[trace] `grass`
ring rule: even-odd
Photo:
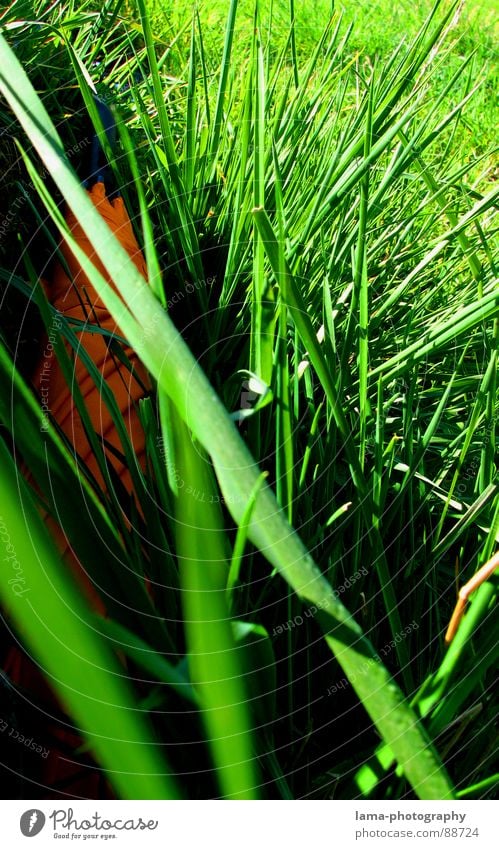
[[[117,664],[128,657],[129,679],[105,722],[135,720],[123,752],[83,708],[92,691],[67,698],[66,664],[54,653],[50,668],[70,714],[121,797],[437,798],[492,796],[496,770],[490,732],[495,712],[490,688],[497,649],[491,624],[496,577],[479,588],[451,648],[442,643],[456,591],[494,552],[499,533],[499,503],[496,461],[498,304],[495,181],[487,118],[480,141],[469,141],[483,95],[495,73],[487,39],[478,40],[461,16],[458,32],[448,28],[456,9],[438,3],[424,23],[407,7],[405,44],[397,47],[394,30],[361,24],[305,12],[291,38],[288,7],[277,3],[271,30],[266,9],[253,27],[253,4],[231,2],[228,26],[223,29],[210,4],[169,31],[157,6],[137,5],[108,3],[98,15],[91,4],[55,6],[48,29],[27,23],[26,4],[13,3],[4,16],[0,85],[4,98],[0,119],[18,145],[7,148],[7,179],[30,186],[22,216],[37,222],[47,256],[65,228],[57,203],[69,202],[123,298],[122,302],[83,256],[86,271],[155,380],[156,392],[139,410],[148,438],[148,467],[133,474],[137,505],[125,510],[112,484],[103,492],[65,445],[54,421],[40,434],[41,410],[22,377],[26,370],[17,355],[24,331],[15,308],[3,327],[1,416],[7,445],[21,455],[45,502],[64,525],[78,556],[96,584],[116,597],[106,620],[76,606],[65,571],[42,533],[26,485],[13,489],[14,464],[5,450],[5,483],[12,491],[12,510],[4,519],[10,538],[30,567],[40,622],[52,621],[53,591],[40,581],[36,551],[61,583],[69,615],[60,619],[59,637],[82,653],[79,679],[97,651],[101,673],[111,681]],[[104,229],[80,186],[71,153],[90,105],[90,78],[116,102],[122,146],[113,166],[145,249],[152,285],[149,290]],[[17,239],[19,262],[4,259],[1,273],[9,304],[33,302],[47,329],[54,319],[37,283],[40,265],[23,223],[5,235]],[[41,632],[29,627],[29,607],[11,598],[5,581],[1,590],[7,616],[42,665],[48,663]],[[133,450],[112,399],[101,387],[133,469]],[[77,348],[76,328],[63,319],[60,334]],[[36,69],[51,61],[55,77],[48,85]],[[129,789],[119,777],[128,770],[144,773]],[[135,764],[137,739],[152,758]],[[141,543],[128,527],[141,512]],[[143,574],[153,583],[153,595],[144,592]],[[84,402],[75,389],[75,403],[84,417]],[[105,479],[106,457],[97,455]]]
[[[433,6],[432,0],[423,0],[417,4],[405,2],[394,5],[384,0],[361,0],[354,4],[316,0],[306,0],[299,4],[294,4],[295,36],[299,64],[304,65],[320,38],[332,14],[341,15],[344,27],[353,27],[344,51],[366,68],[374,61],[385,61],[403,39],[407,44],[414,36]],[[498,0],[465,0],[457,9],[455,17],[451,21],[448,41],[449,54],[442,66],[436,68],[430,84],[436,91],[450,78],[466,56],[474,54],[474,79],[483,78],[483,84],[467,110],[462,123],[462,137],[457,145],[472,154],[491,148],[495,141],[494,105],[497,87],[497,43],[499,12]],[[153,0],[150,4],[152,27],[156,37],[164,45],[166,66],[173,75],[183,76],[189,50],[191,14],[191,8]],[[285,48],[284,66],[290,67],[293,62],[292,46],[288,43],[291,6],[286,0],[265,5],[260,11],[262,40],[265,54],[274,58]],[[230,0],[221,3],[205,0],[199,8],[203,23],[203,40],[207,54],[208,72],[217,75],[217,63],[223,47],[224,28]],[[252,0],[243,0],[238,5],[238,15],[235,27],[235,39],[239,49],[249,51],[246,35],[253,19],[254,7]]]

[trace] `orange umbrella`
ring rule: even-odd
[[[113,393],[124,419],[137,461],[143,468],[145,463],[145,438],[137,412],[138,402],[150,386],[148,375],[132,349],[125,346],[124,351],[133,367],[131,371],[110,353],[107,336],[83,331],[78,332],[80,344],[90,356]],[[61,251],[71,276],[58,264],[50,281],[42,281],[50,301],[56,309],[66,316],[93,325],[97,324],[112,334],[122,335],[111,315],[64,241]],[[55,357],[46,360],[46,349],[35,367],[33,382],[37,392],[75,449],[101,486],[105,486],[97,461],[86,436],[81,419],[73,403],[72,395]],[[61,749],[53,745],[44,763],[40,780],[45,787],[64,786],[64,795],[99,798],[103,796],[103,778],[91,763],[86,767],[67,754],[82,744],[82,739],[63,726],[50,727],[51,734],[62,743]],[[124,452],[110,413],[102,401],[101,394],[80,358],[75,355],[67,342],[67,350],[73,358],[73,378],[80,388],[95,432],[102,441],[105,454],[129,494],[133,488],[129,469],[119,458]],[[88,193],[97,210],[123,246],[141,274],[147,279],[147,269],[122,198],[107,199],[104,182],[96,182]],[[56,702],[35,664],[16,647],[10,651],[5,670],[13,683],[26,691],[37,705],[44,701],[48,714]],[[44,519],[66,562],[73,572],[92,605],[100,614],[105,612],[103,604],[74,554],[63,531],[53,518],[44,513]],[[113,284],[73,213],[69,210],[66,215],[68,227],[74,238],[106,280],[115,288]],[[106,443],[118,450],[116,454],[106,449]]]

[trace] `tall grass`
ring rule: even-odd
[[[334,15],[307,62],[300,63],[292,12],[282,47],[269,52],[272,35],[260,18],[233,42],[239,3],[231,0],[219,73],[214,75],[200,18],[193,16],[184,80],[167,75],[170,51],[151,24],[148,5],[138,1],[139,38],[125,27],[111,2],[96,16],[84,6],[77,21],[52,20],[41,45],[70,56],[77,88],[88,105],[96,71],[117,100],[122,152],[113,165],[144,244],[151,280],[149,289],[103,225],[81,187],[50,114],[51,97],[39,98],[9,44],[19,31],[30,43],[32,24],[5,25],[1,43],[0,87],[17,128],[19,155],[39,196],[33,207],[67,236],[56,202],[61,196],[70,204],[122,297],[117,297],[69,236],[72,250],[156,381],[155,400],[140,403],[148,444],[148,468],[137,469],[119,412],[93,373],[117,424],[133,475],[137,504],[126,513],[111,483],[101,491],[61,441],[56,423],[38,437],[41,414],[7,352],[2,357],[2,419],[49,508],[61,521],[83,565],[105,594],[115,574],[121,591],[98,629],[102,652],[107,641],[133,661],[130,684],[145,722],[133,730],[149,745],[147,720],[153,723],[177,785],[155,784],[154,793],[242,798],[319,796],[448,798],[492,793],[492,762],[484,752],[493,713],[489,687],[497,649],[489,625],[496,584],[494,577],[477,592],[455,642],[446,651],[442,638],[455,596],[455,578],[464,581],[489,558],[499,537],[499,505],[495,451],[498,293],[494,233],[497,192],[485,165],[456,151],[457,132],[475,95],[476,81],[466,58],[435,92],[434,77],[447,64],[448,42],[442,39],[456,7],[436,5],[412,40],[380,63],[359,63],[350,47],[352,32]],[[47,328],[53,319],[23,244],[23,265],[2,271],[4,279],[36,301]],[[130,795],[116,776],[122,756],[104,744],[92,748],[120,796]],[[3,583],[3,599],[20,633],[26,626],[27,606],[11,604]],[[92,743],[96,732],[76,700],[66,706]],[[196,741],[197,763],[181,762],[178,740]],[[47,587],[36,594],[40,619],[49,617],[52,594]],[[77,349],[76,329],[63,319],[61,335]],[[12,521],[11,540],[24,547],[26,528]],[[92,524],[109,553],[96,561]],[[41,663],[40,635],[32,634],[29,646]],[[127,529],[142,514],[141,541]],[[143,589],[144,574],[154,583],[153,597]],[[74,386],[76,405],[85,417],[84,403]],[[145,775],[159,772],[144,760]],[[55,571],[63,568],[46,552]]]

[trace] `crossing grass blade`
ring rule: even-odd
[[[185,425],[175,418],[176,459],[181,482],[176,503],[177,548],[189,665],[192,683],[198,698],[205,724],[222,797],[234,799],[254,799],[258,797],[259,779],[246,691],[246,682],[240,659],[241,654],[233,639],[226,589],[228,572],[227,549],[218,494],[207,459],[193,443]]]

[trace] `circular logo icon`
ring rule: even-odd
[[[20,819],[20,830],[25,837],[32,837],[38,835],[44,827],[46,818],[43,812],[38,809],[30,809],[23,813]]]

